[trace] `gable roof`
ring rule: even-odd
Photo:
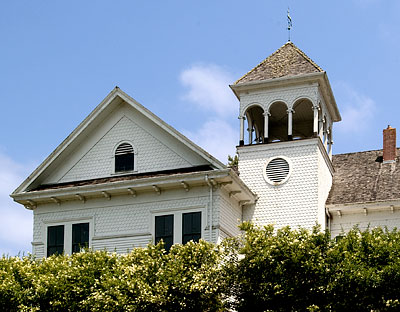
[[[131,106],[160,127],[169,134],[202,158],[212,167],[216,169],[224,169],[226,166],[201,148],[169,125],[117,87],[115,87],[106,97],[73,131],[34,171],[12,194],[13,195],[22,193],[41,186],[41,177],[45,176],[50,171],[50,167],[59,161],[62,157],[72,152],[79,139],[83,140],[89,132],[97,126],[105,116],[111,113],[113,109],[123,102]]]
[[[246,74],[236,81],[234,84],[238,84],[253,81],[259,81],[289,76],[294,76],[303,74],[307,74],[319,72],[323,72],[323,70],[295,45],[291,42],[287,42],[280,48]]]
[[[383,154],[382,150],[371,151],[343,154],[333,155],[333,165],[335,169],[335,173],[333,177],[333,184],[328,197],[326,204],[331,205],[352,204],[387,201],[400,199],[400,175],[399,156],[394,163],[383,163],[381,158]],[[400,149],[397,150],[399,155]]]

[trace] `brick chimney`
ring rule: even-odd
[[[383,130],[383,162],[394,162],[396,158],[397,154],[396,143],[396,129],[391,127],[389,124],[387,128]]]

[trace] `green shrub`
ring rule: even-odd
[[[219,247],[204,241],[173,246],[168,253],[164,249],[162,243],[144,248],[136,248],[130,254],[120,255],[103,251],[88,251],[71,255],[54,256],[44,259],[36,259],[32,256],[0,258],[0,311],[218,311],[226,311],[230,308],[241,311],[400,311],[400,232],[377,229],[362,231],[354,229],[337,241],[331,239],[329,233],[321,232],[317,226],[310,231],[303,229],[293,230],[286,228],[276,230],[271,226],[259,228],[249,223],[243,223],[243,236],[226,240]]]
[[[190,242],[184,245],[174,245],[168,254],[164,249],[162,243],[144,248],[136,248],[131,253],[124,255],[111,254],[104,251],[89,251],[70,255],[60,255],[38,260],[31,257],[4,257],[0,259],[0,311],[221,311],[223,307],[221,287],[219,285],[221,268],[219,247],[201,240],[199,243]]]

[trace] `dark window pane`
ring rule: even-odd
[[[64,250],[64,225],[61,225],[57,226],[50,226],[48,227],[47,240],[47,256],[50,256],[54,254],[62,254]]]
[[[162,239],[164,243],[165,248],[168,252],[173,243],[173,215],[166,215],[164,216],[156,216],[155,219],[155,242],[156,244]]]
[[[88,248],[89,246],[89,223],[82,223],[78,224],[73,224],[72,227],[72,251],[73,253],[78,252],[83,248]]]
[[[197,212],[192,214],[192,232],[197,233],[201,233],[201,212]]]
[[[191,214],[183,214],[183,235],[191,233],[192,231],[191,226],[192,228],[192,221],[191,223],[192,218]]]
[[[192,213],[189,213],[183,214],[182,238],[182,243],[184,244],[191,240],[198,242],[201,237],[201,212],[196,212]]]
[[[128,154],[116,155],[115,156],[115,172],[119,172],[132,171],[134,170],[134,154],[132,153],[126,153]]]

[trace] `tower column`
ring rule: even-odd
[[[314,137],[317,137],[318,135],[318,124],[319,122],[318,117],[319,107],[320,106],[316,105],[314,106],[313,107],[314,116],[313,119],[313,131]]]
[[[244,144],[244,123],[245,117],[243,116],[239,116],[238,119],[240,119],[240,137],[239,146],[243,146]]]
[[[324,133],[324,146],[327,151],[328,151],[328,144],[330,133],[329,129],[327,128]]]
[[[262,115],[264,115],[264,136],[263,143],[268,143],[268,139],[269,135],[268,131],[269,123],[269,116],[272,115],[268,112],[266,112]]]
[[[324,123],[323,118],[324,117],[320,116],[319,123],[318,134],[321,140],[322,143],[323,141],[323,125]]]
[[[329,131],[328,140],[328,154],[330,159],[332,160],[332,147],[333,143],[332,136],[332,131]]]
[[[252,141],[253,126],[252,121],[249,117],[248,119],[248,131],[249,141],[249,145],[251,145],[253,140]]]
[[[292,131],[293,133],[293,116],[294,110],[290,108],[287,110],[288,116],[288,139],[290,142],[293,138]]]

